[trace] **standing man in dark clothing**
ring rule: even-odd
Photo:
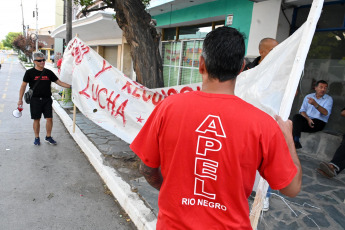
[[[20,88],[18,106],[22,106],[23,102],[22,99],[28,82],[31,89],[39,79],[40,79],[34,91],[30,104],[31,119],[34,119],[33,127],[35,135],[34,145],[40,145],[40,140],[39,136],[40,128],[40,121],[42,114],[46,120],[46,133],[45,141],[52,145],[56,145],[57,143],[51,136],[52,129],[53,125],[52,116],[52,103],[51,82],[54,82],[59,85],[66,88],[71,88],[71,85],[60,81],[54,73],[50,70],[44,68],[46,59],[43,53],[39,52],[34,52],[33,57],[35,67],[30,69],[26,71],[23,80],[23,82]]]
[[[273,48],[278,45],[278,43],[275,39],[271,38],[265,38],[261,40],[259,44],[259,50],[260,56],[257,57],[253,62],[249,63],[246,65],[244,70],[247,70],[253,68],[261,63],[262,59],[263,61],[264,59]]]

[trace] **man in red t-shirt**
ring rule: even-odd
[[[203,77],[202,90],[193,92],[170,96],[164,100],[156,107],[130,147],[142,160],[140,170],[151,185],[160,191],[158,203],[159,209],[157,225],[157,229],[251,229],[249,217],[249,209],[247,201],[254,183],[256,170],[265,178],[273,189],[279,190],[284,194],[292,197],[297,195],[300,190],[302,173],[300,163],[297,156],[292,136],[292,121],[284,121],[277,115],[276,121],[270,116],[234,95],[236,77],[244,67],[244,59],[245,47],[243,35],[233,28],[227,27],[220,27],[209,33],[204,40],[203,51],[199,61],[199,71]]]

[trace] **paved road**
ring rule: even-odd
[[[34,137],[29,112],[29,106],[25,104],[22,118],[14,118],[11,113],[16,107],[19,87],[25,70],[14,57],[7,59],[7,55],[0,54],[0,61],[3,56],[5,61],[0,72],[0,229],[13,230],[30,229],[98,229],[136,229],[123,211],[111,195],[107,195],[103,182],[68,133],[55,113],[53,133],[52,135],[58,143],[56,147],[43,142],[40,146],[33,146]],[[41,140],[45,135],[45,122],[42,118],[41,125]]]

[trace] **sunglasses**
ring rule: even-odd
[[[47,59],[42,59],[40,60],[35,60],[33,61],[40,62],[45,62],[46,60]]]

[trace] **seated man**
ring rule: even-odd
[[[329,163],[323,162],[321,162],[317,171],[323,175],[329,178],[335,177],[337,175],[345,168],[345,135],[344,133],[343,139],[340,145],[336,151],[332,159]],[[343,108],[341,112],[341,116],[345,117],[345,108]]]
[[[333,105],[333,101],[332,97],[326,94],[328,87],[328,83],[323,80],[319,80],[316,84],[315,89],[315,93],[309,94],[304,98],[299,114],[294,115],[293,120],[293,135],[296,149],[303,148],[299,140],[302,132],[307,132],[311,133],[323,130],[323,129],[328,121]]]

